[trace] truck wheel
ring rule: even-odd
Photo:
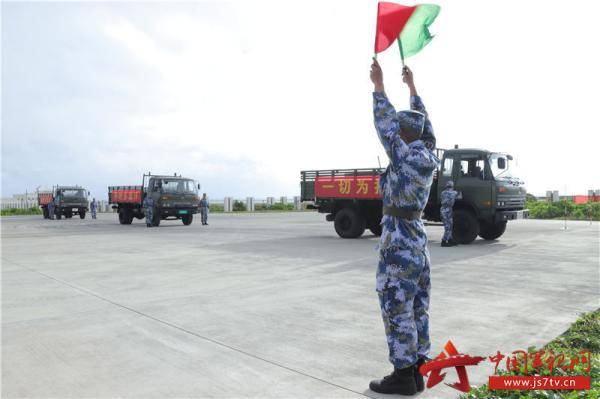
[[[120,224],[126,225],[130,225],[131,224],[133,220],[133,216],[130,210],[126,209],[123,209],[119,211],[119,220]],[[84,215],[85,217],[85,212]]]
[[[73,215],[72,212],[68,211],[70,212],[66,212],[64,216],[66,216],[64,217],[68,219],[72,218]]]
[[[78,212],[79,214],[80,219],[85,219],[86,212],[84,211],[86,210],[81,210]]]
[[[182,221],[184,225],[190,225],[192,223],[193,219],[193,214],[187,214],[189,215],[182,216]]]
[[[479,224],[476,217],[473,212],[466,209],[458,209],[453,211],[453,238],[460,244],[469,244],[474,241],[479,233]]]
[[[494,240],[502,236],[506,229],[507,221],[503,221],[495,224],[490,224],[486,223],[481,225],[479,235],[480,237],[486,240]]]
[[[155,208],[153,214],[152,225],[156,227],[158,227],[160,224],[160,215],[158,211],[159,210]]]
[[[58,220],[61,220],[62,216],[62,211],[58,210],[60,211],[55,212],[56,216],[57,221]]]
[[[352,208],[345,208],[337,212],[334,222],[334,226],[337,234],[343,238],[358,238],[364,233],[366,225],[365,219],[359,214],[359,212]]]

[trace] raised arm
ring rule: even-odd
[[[374,123],[380,140],[390,160],[393,160],[396,151],[408,147],[400,138],[398,134],[400,127],[396,115],[396,110],[388,99],[384,91],[382,70],[375,58],[371,67],[370,77],[374,85],[373,102]]]
[[[425,107],[421,99],[417,93],[416,87],[414,83],[414,79],[412,71],[406,66],[405,66],[402,73],[403,75],[403,82],[408,86],[410,93],[410,105],[411,109],[422,113],[427,114]]]
[[[425,141],[427,147],[432,150],[435,146],[436,140],[432,125],[429,119],[427,111],[420,96],[418,95],[416,87],[414,83],[413,73],[408,67],[404,67],[403,72],[403,80],[408,86],[410,93],[410,105],[411,109],[422,113],[426,115],[426,119],[421,140]]]

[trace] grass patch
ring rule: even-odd
[[[561,353],[568,357],[575,356],[581,351],[591,351],[591,390],[574,390],[570,391],[560,390],[541,390],[523,391],[501,390],[489,390],[487,384],[473,389],[467,394],[460,395],[460,399],[585,399],[600,399],[600,309],[583,315],[564,333],[547,344],[541,349],[550,350],[556,354]],[[527,374],[522,367],[520,371],[497,373],[502,375],[549,375],[549,371],[543,371],[539,374],[534,373],[531,363],[533,359],[530,359]],[[577,365],[573,371],[564,371],[559,368],[554,370],[553,375],[585,375],[583,369],[588,365]],[[530,347],[527,352],[532,353],[537,351],[536,347]]]
[[[41,215],[42,213],[41,209],[38,207],[32,207],[30,208],[22,209],[16,208],[12,208],[4,209],[0,210],[0,216],[8,216],[29,215]]]

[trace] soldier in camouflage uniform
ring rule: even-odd
[[[440,161],[421,139],[427,119],[425,107],[416,92],[411,71],[406,67],[403,72],[403,80],[409,86],[411,111],[396,112],[384,93],[382,71],[375,59],[371,71],[371,79],[376,87],[373,94],[375,127],[390,161],[388,167],[380,177],[380,189],[383,195],[382,233],[380,242],[376,289],[378,293],[389,350],[389,360],[394,366],[394,372],[380,380],[371,381],[370,390],[381,393],[412,395],[424,389],[423,377],[418,371],[418,367],[429,358],[430,345],[428,322],[428,315],[430,284],[430,264],[426,233],[420,216],[427,202],[434,171]],[[429,123],[429,148],[436,144],[432,129]]]
[[[154,201],[152,197],[148,195],[146,195],[143,202],[143,207],[145,208],[145,212],[146,220],[147,227],[152,227],[153,225],[153,217],[154,205]]]
[[[447,181],[445,190],[443,190],[440,196],[441,202],[441,207],[440,212],[442,221],[444,225],[444,233],[441,244],[442,247],[446,247],[455,246],[456,244],[452,237],[453,221],[453,207],[456,199],[460,194],[454,190],[454,185],[452,181]]]

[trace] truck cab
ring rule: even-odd
[[[444,189],[447,181],[452,180],[456,191],[462,193],[462,198],[457,200],[454,206],[454,236],[457,241],[464,244],[472,242],[478,235],[485,239],[496,239],[504,233],[507,221],[528,217],[528,211],[524,209],[526,193],[523,181],[512,175],[510,171],[510,164],[513,159],[511,155],[478,149],[455,149],[444,151],[440,169],[438,170],[425,212],[425,218],[434,221],[440,221],[440,204],[441,193]]]
[[[182,219],[184,224],[191,224],[193,215],[198,212],[198,206],[199,202],[198,191],[200,186],[196,184],[194,180],[177,176],[151,176],[144,176],[148,177],[147,184],[144,188],[144,192],[143,197],[149,196],[154,200],[155,208],[155,224],[158,225],[160,219],[165,219],[169,218],[178,219]]]

